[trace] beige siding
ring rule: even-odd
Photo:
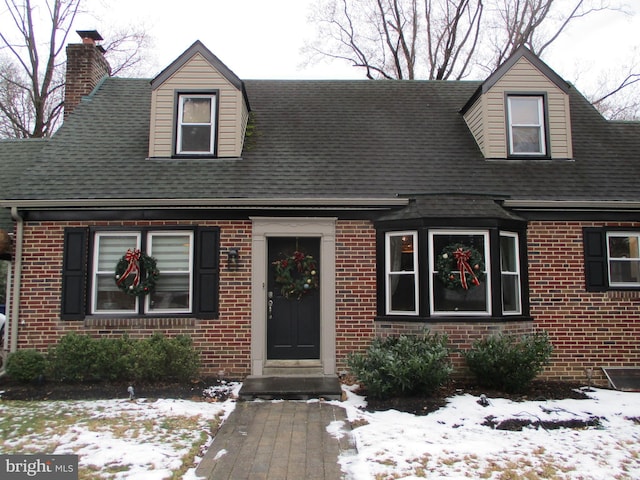
[[[243,113],[247,109],[241,92],[216,70],[200,55],[196,54],[160,86],[153,91],[152,97],[151,120],[151,128],[149,152],[150,157],[169,157],[173,154],[175,102],[175,92],[181,90],[219,90],[218,107],[218,116],[217,145],[219,157],[237,157],[241,155],[245,129],[246,117]]]
[[[483,127],[485,123],[485,120],[483,116],[484,111],[483,106],[482,96],[480,96],[469,110],[464,114],[464,119],[484,156],[486,157],[485,146],[485,136],[484,138],[485,131]]]
[[[523,92],[546,93],[551,153],[552,158],[572,158],[571,129],[568,95],[523,57],[484,95],[487,124],[485,136],[486,148],[486,157],[491,158],[507,158],[507,138],[505,93]]]

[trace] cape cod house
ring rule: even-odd
[[[204,374],[238,377],[302,372],[335,375],[346,369],[347,353],[365,348],[374,336],[429,331],[447,333],[453,347],[468,348],[474,340],[496,332],[521,333],[546,329],[556,350],[545,377],[584,381],[586,369],[593,369],[595,381],[604,381],[600,367],[640,365],[640,123],[606,121],[579,92],[528,50],[520,49],[484,81],[286,81],[241,79],[198,41],[153,79],[114,78],[88,33],[84,44],[69,45],[65,125],[49,140],[0,142],[1,163],[22,170],[21,176],[4,170],[2,201],[13,236],[9,348],[45,348],[70,331],[104,337],[190,334],[201,355]]]

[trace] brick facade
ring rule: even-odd
[[[586,381],[585,368],[593,368],[594,380],[601,384],[607,384],[601,367],[612,366],[640,366],[640,291],[587,292],[585,287],[584,258],[582,232],[583,227],[619,227],[640,228],[640,223],[544,222],[530,222],[528,229],[528,245],[531,313],[535,321],[536,328],[548,331],[555,348],[552,365],[545,374],[553,378]]]
[[[555,348],[552,364],[543,375],[555,379],[585,381],[585,368],[593,368],[595,382],[606,383],[600,366],[637,366],[640,362],[640,292],[587,292],[585,288],[582,228],[596,226],[619,226],[640,228],[640,223],[610,224],[587,222],[530,222],[528,229],[528,248],[531,315],[534,321],[490,322],[440,322],[428,323],[376,321],[376,255],[375,230],[369,221],[341,221],[336,223],[336,356],[338,372],[346,369],[345,358],[350,351],[365,349],[373,336],[420,332],[426,326],[433,332],[447,333],[453,348],[468,348],[474,339],[496,332],[523,333],[538,329],[548,331]],[[203,357],[203,374],[238,378],[250,374],[251,320],[251,220],[197,222],[202,226],[220,227],[220,314],[218,319],[176,318],[125,318],[89,317],[83,321],[60,321],[61,272],[64,228],[88,226],[78,222],[27,222],[24,229],[23,267],[19,333],[19,348],[36,348],[42,350],[70,331],[98,336],[119,336],[126,332],[131,338],[143,338],[157,331],[166,335],[189,334]],[[90,225],[128,228],[196,225],[194,222],[103,222]],[[227,269],[227,253],[230,248],[239,248],[240,262],[237,270]]]

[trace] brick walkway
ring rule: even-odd
[[[244,479],[259,480],[338,480],[343,478],[337,460],[339,453],[354,450],[349,425],[343,408],[321,402],[280,401],[276,402],[238,402],[235,409],[222,426],[196,471],[196,475],[212,480],[240,480]],[[328,433],[326,428],[333,421],[343,421],[343,429],[350,433],[338,439]]]

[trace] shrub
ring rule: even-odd
[[[98,356],[96,350],[97,342],[88,335],[79,335],[75,333],[69,333],[60,339],[56,345],[49,348],[48,357],[48,374],[55,380],[73,383],[100,379],[100,375],[98,369],[95,364]]]
[[[404,335],[396,337],[375,338],[364,354],[350,354],[347,359],[347,364],[356,378],[364,384],[369,395],[380,398],[397,395],[428,394],[434,391],[447,380],[452,370],[448,357],[449,353],[446,336],[426,334],[422,336],[408,336]]]
[[[521,336],[499,334],[474,342],[472,348],[464,353],[466,363],[480,385],[485,387],[498,389],[510,393],[520,392],[527,388],[535,378],[549,362],[553,348],[545,331]]]
[[[26,350],[19,350],[10,354],[7,359],[6,372],[9,377],[20,382],[26,383],[41,379],[44,375],[46,363],[45,357],[41,352],[31,349]]]
[[[193,349],[191,340],[187,335],[169,339],[160,334],[155,334],[144,340],[133,340],[126,336],[119,338],[105,338],[95,339],[86,335],[67,334],[54,346],[50,348],[48,357],[49,363],[48,371],[52,379],[67,382],[102,381],[133,381],[184,380],[196,377],[199,369],[199,354]]]

